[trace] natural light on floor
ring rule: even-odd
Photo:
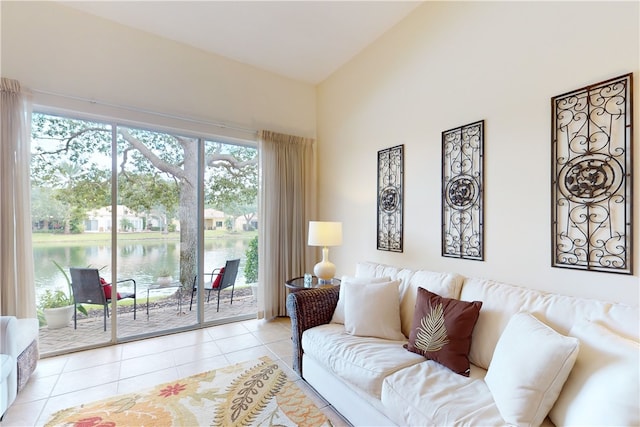
[[[138,391],[153,385],[175,381],[194,374],[266,356],[275,361],[286,374],[288,381],[295,382],[335,426],[349,425],[291,369],[292,348],[291,341],[291,328],[289,318],[277,318],[273,321],[253,320],[233,323],[160,337],[43,359],[39,363],[27,386],[19,395],[5,416],[2,425],[11,426],[44,425],[56,411],[117,395]]]

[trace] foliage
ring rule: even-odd
[[[43,309],[56,308],[65,307],[73,304],[72,300],[61,290],[55,290],[47,289],[44,294],[40,298],[40,308]]]
[[[163,177],[157,173],[128,173],[118,180],[119,196],[124,200],[127,207],[138,212],[145,212],[150,213],[154,210],[163,210],[173,214],[178,204],[178,189],[175,182]]]
[[[258,168],[257,163],[247,165],[242,168],[223,167],[213,170],[207,181],[206,190],[206,201],[215,208],[223,211],[233,217],[234,222],[237,217],[244,216],[248,227],[257,210],[258,200]],[[238,160],[246,160],[256,157],[256,149],[244,147],[236,147],[230,151]]]
[[[250,242],[245,254],[246,258],[246,262],[244,272],[246,283],[254,283],[258,281],[258,236],[255,236]]]
[[[52,261],[57,268],[63,275],[66,281],[68,289],[68,296],[59,290],[55,292],[61,292],[69,302],[69,303],[65,305],[69,305],[74,304],[73,293],[72,287],[71,280],[65,270],[54,260]],[[86,308],[80,304],[76,308],[83,314],[87,315]],[[49,292],[49,289],[44,293]],[[41,305],[43,300],[41,298]],[[48,308],[47,306],[43,308]]]
[[[134,227],[133,223],[128,219],[126,218],[122,218],[120,221],[120,229],[124,231],[133,231]]]
[[[67,216],[68,206],[58,200],[55,194],[58,190],[48,187],[32,186],[31,197],[31,215],[33,223],[40,223],[45,231],[49,231],[50,227],[53,228],[55,224],[62,224]]]
[[[70,215],[68,219],[69,230],[68,231],[72,234],[79,234],[84,232],[84,219],[86,215],[84,209],[80,206],[75,206],[70,210]]]

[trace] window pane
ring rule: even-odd
[[[107,124],[34,113],[32,123],[32,159],[31,163],[32,189],[32,219],[36,296],[42,327],[47,323],[43,312],[47,294],[51,295],[61,291],[66,298],[74,296],[69,283],[71,267],[90,267],[98,268],[109,265],[111,261],[111,225],[109,216],[99,222],[90,213],[111,205],[111,126]],[[71,350],[75,348],[107,342],[111,339],[110,324],[108,320],[104,331],[104,306],[84,303],[77,315],[78,327],[74,330],[72,317],[62,323],[60,328],[53,328],[51,322],[41,329],[40,348],[41,353]]]
[[[205,143],[205,161],[204,184],[205,205],[204,216],[204,282],[211,291],[206,290],[203,294],[207,299],[205,303],[205,321],[217,321],[224,317],[254,315],[257,311],[257,234],[257,197],[258,191],[257,150],[253,147],[226,144],[208,139]],[[223,276],[221,270],[228,262],[236,259],[240,261],[238,271],[225,271]],[[215,287],[217,279],[220,287]],[[234,279],[230,274],[236,274]]]
[[[141,314],[141,320],[129,325],[124,317],[119,323],[119,336],[133,336],[167,330],[195,324],[197,320],[196,315],[190,316],[184,310],[183,301],[190,293],[197,270],[197,185],[198,181],[197,154],[197,139],[184,136],[118,126],[118,140],[118,272],[119,277],[135,277],[138,293],[138,304],[145,309]]]

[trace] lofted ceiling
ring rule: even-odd
[[[61,1],[64,5],[134,28],[159,36],[179,42],[293,79],[313,84],[319,83],[352,58],[420,5],[419,1],[196,1]]]

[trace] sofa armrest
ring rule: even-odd
[[[17,341],[18,329],[18,322],[15,316],[0,316],[0,354],[6,354],[12,357],[14,361],[17,359],[18,353]]]
[[[302,333],[306,330],[316,326],[329,323],[333,315],[338,299],[340,285],[324,288],[308,289],[290,293],[287,298],[286,303],[287,311],[291,320],[293,349],[293,369],[302,377],[302,358],[303,350],[301,344]]]
[[[18,350],[17,346],[18,324],[16,317],[12,316],[0,316],[0,354],[4,355],[0,378],[0,420],[8,408],[15,400],[17,393],[17,364]]]

